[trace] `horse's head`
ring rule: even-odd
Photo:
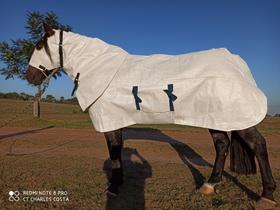
[[[33,52],[32,56],[30,60],[28,69],[26,73],[26,79],[27,79],[29,83],[36,85],[40,85],[52,72],[57,70],[61,67],[61,57],[59,52],[59,48],[60,40],[59,31],[55,30],[54,31],[51,27],[44,23],[43,25],[44,27],[45,33],[43,37],[36,45]]]

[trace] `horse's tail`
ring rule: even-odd
[[[245,142],[238,134],[236,131],[232,131],[231,134],[230,156],[230,170],[239,174],[247,174],[245,175],[251,174],[255,174],[256,172],[256,168],[255,155],[254,153]]]

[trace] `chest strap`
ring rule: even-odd
[[[73,96],[78,87],[80,73],[77,73],[77,74],[74,81],[74,86],[71,96]]]

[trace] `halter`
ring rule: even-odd
[[[59,41],[59,51],[60,67],[57,71],[52,71],[55,73],[59,70],[63,68],[63,47],[62,49],[63,45],[63,30],[60,30]],[[46,79],[51,75],[52,77],[53,73],[51,73],[48,77],[45,72],[46,71],[50,71],[47,68],[42,65],[39,65],[39,68],[43,71],[41,71],[44,75],[46,78]]]
[[[56,70],[53,71],[50,75],[46,75],[45,71],[47,71],[49,70],[45,67],[41,65],[39,65],[39,68],[43,70],[41,71],[44,75],[46,77],[42,84],[43,84],[43,91],[42,89],[41,94],[42,96],[48,86],[50,80],[53,75],[61,69],[63,68],[63,47],[63,30],[60,30],[59,41],[59,51],[60,67]],[[80,73],[77,73],[77,74],[74,80],[74,87],[71,96],[73,96],[78,87],[78,84]]]

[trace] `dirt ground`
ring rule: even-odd
[[[124,128],[124,138],[125,142],[123,154],[124,162],[124,184],[120,190],[120,195],[114,198],[106,195],[105,191],[110,165],[108,158],[108,153],[103,134],[96,132],[92,129],[78,129],[58,128],[49,126],[42,128],[3,127],[0,131],[0,184],[1,190],[0,207],[4,209],[253,209],[261,189],[260,175],[239,176],[229,171],[229,162],[227,161],[225,169],[224,180],[217,188],[217,194],[209,196],[201,195],[197,190],[210,175],[215,155],[212,139],[206,130],[201,132],[162,131],[157,129],[147,128]],[[32,190],[65,190],[69,201],[46,202],[40,201],[26,202],[22,200],[14,202],[8,200],[8,194],[11,190],[15,191]],[[280,133],[264,134],[267,141],[271,165],[277,185],[280,186],[280,169],[279,154],[280,146],[279,142]],[[278,203],[280,202],[280,192],[278,188],[274,195]]]

